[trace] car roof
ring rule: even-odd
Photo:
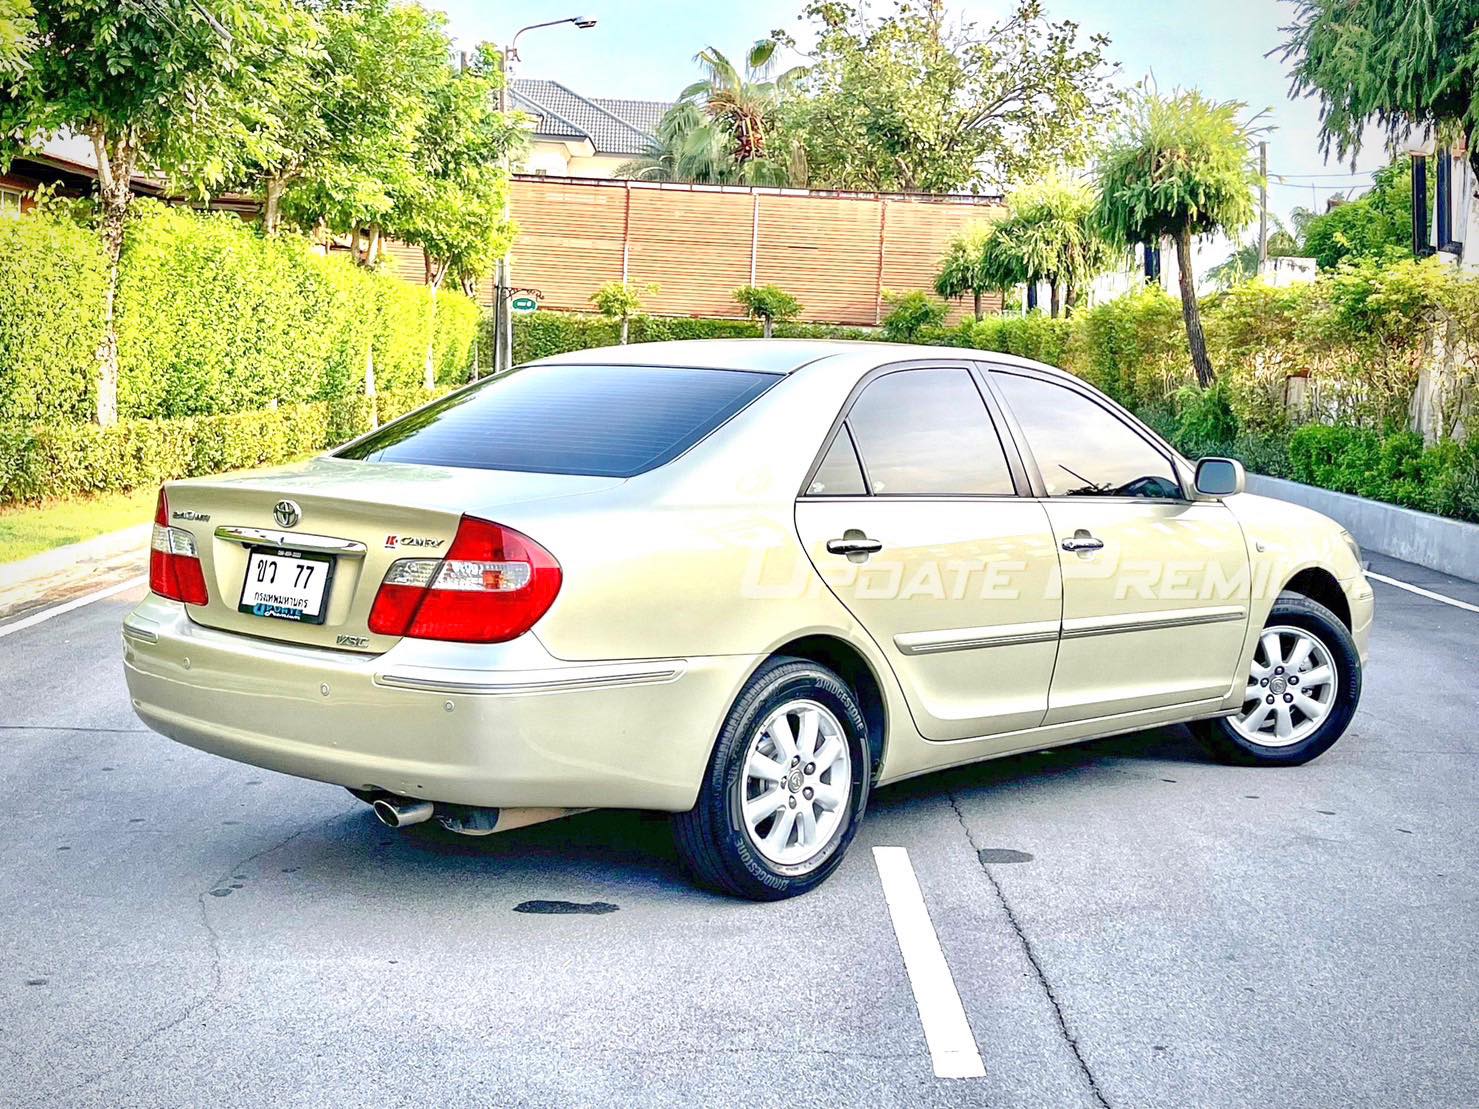
[[[979,359],[1002,365],[1029,367],[1071,378],[1067,371],[1003,353],[963,348],[852,340],[739,338],[682,340],[641,343],[574,350],[536,360],[529,365],[576,364],[640,365],[739,370],[787,374],[818,362],[841,363],[852,369],[870,368],[888,363],[932,359]]]

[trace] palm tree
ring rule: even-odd
[[[616,169],[617,177],[719,184],[788,185],[804,179],[804,164],[797,159],[798,150],[775,151],[771,149],[776,111],[782,98],[804,70],[798,66],[774,76],[770,69],[778,43],[771,39],[761,39],[747,52],[742,72],[717,47],[707,47],[694,57],[706,75],[683,90],[676,104],[660,122],[657,133],[658,146],[651,154],[624,164]]]
[[[1255,210],[1253,195],[1259,179],[1251,153],[1257,115],[1246,121],[1240,118],[1245,106],[1241,101],[1211,102],[1195,90],[1164,97],[1144,91],[1133,103],[1123,130],[1111,143],[1101,161],[1098,218],[1107,235],[1117,243],[1156,242],[1169,235],[1176,243],[1181,300],[1193,368],[1202,387],[1211,386],[1216,375],[1207,353],[1192,270],[1192,238],[1221,232],[1233,237],[1250,222]]]
[[[951,241],[942,260],[934,285],[936,293],[947,300],[972,294],[974,318],[979,322],[983,317],[982,297],[989,292],[1004,293],[1027,279],[1025,264],[1020,254],[1006,237],[1000,234],[1001,224],[997,222],[980,221],[967,226]]]
[[[1016,191],[1009,199],[1009,217],[999,232],[1015,249],[1028,281],[1048,280],[1050,287],[1050,315],[1057,317],[1064,306],[1071,311],[1083,286],[1109,266],[1116,252],[1101,233],[1094,218],[1095,196],[1089,187],[1055,173]]]

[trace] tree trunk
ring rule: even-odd
[[[278,175],[266,179],[263,218],[263,228],[266,235],[272,236],[277,234],[280,224],[280,201],[285,188],[285,180]]]
[[[628,343],[629,329],[629,318],[624,315],[621,319],[620,334],[620,343],[625,346]]]
[[[381,241],[381,231],[378,225],[371,224],[365,231],[362,255],[359,254],[360,244],[360,228],[355,228],[355,247],[357,258],[361,265],[368,267],[373,266],[378,259]]]
[[[1060,286],[1057,279],[1050,280],[1050,317],[1057,318],[1060,314],[1061,301],[1060,300]]]
[[[1192,364],[1199,384],[1204,388],[1210,387],[1217,377],[1207,353],[1205,337],[1201,322],[1192,269],[1192,250],[1191,233],[1189,227],[1182,227],[1175,237],[1178,266],[1178,278],[1184,321],[1188,339]]]
[[[379,427],[378,412],[378,404],[376,400],[376,379],[373,354],[373,337],[367,347],[364,377],[365,396],[370,400],[370,415],[372,427]]]
[[[119,371],[115,309],[122,248],[132,195],[130,185],[137,157],[136,150],[127,134],[107,136],[99,126],[91,134],[98,165],[98,184],[102,210],[102,238],[107,269],[103,308],[104,336],[97,353],[99,368],[96,398],[95,417],[99,426],[111,426],[118,421],[117,395]]]
[[[423,251],[430,290],[430,310],[428,328],[428,338],[425,361],[424,376],[424,385],[427,391],[436,391],[435,345],[436,331],[437,296],[440,286],[448,268],[445,264],[439,266]]]
[[[1063,312],[1065,320],[1070,317],[1077,306],[1079,291],[1076,285],[1071,282],[1067,282],[1065,288]]]
[[[773,321],[771,317],[767,316],[762,316],[763,337],[767,339],[771,338],[773,334]]]
[[[973,289],[973,301],[974,319],[978,322],[983,321],[983,293],[981,289]]]

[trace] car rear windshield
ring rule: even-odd
[[[780,375],[740,370],[562,364],[519,368],[448,396],[338,451],[337,457],[360,460],[561,474],[630,477],[663,464],[687,450],[781,379]]]

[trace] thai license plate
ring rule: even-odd
[[[246,574],[238,611],[260,616],[317,624],[324,623],[328,588],[333,568],[333,556],[312,554],[283,548],[250,548]]]

